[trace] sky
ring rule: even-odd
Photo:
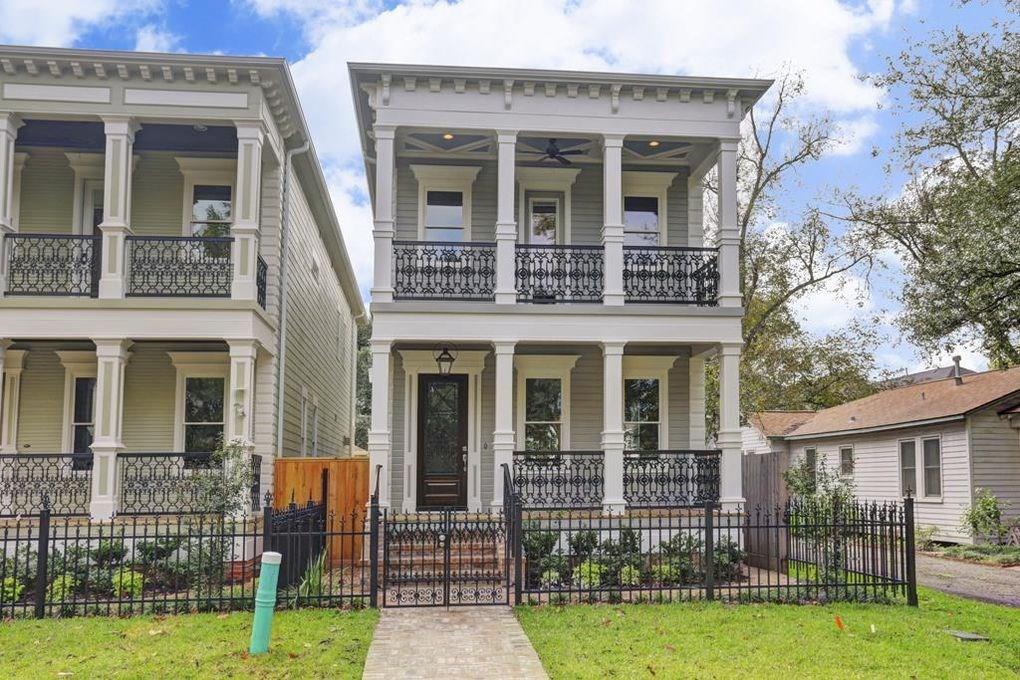
[[[1003,11],[996,0],[958,4],[949,0],[501,0],[424,1],[332,0],[236,0],[217,2],[186,0],[60,0],[40,11],[39,0],[0,0],[0,42],[10,44],[201,53],[280,56],[288,58],[361,287],[366,292],[371,279],[372,224],[345,63],[356,61],[601,70],[706,76],[771,77],[787,69],[802,72],[807,90],[797,115],[829,115],[839,127],[842,143],[799,175],[782,198],[777,223],[796,219],[807,202],[827,199],[834,189],[855,189],[868,194],[895,194],[903,178],[883,171],[900,124],[890,105],[895,94],[872,87],[863,78],[876,73],[911,40],[958,25],[970,31],[985,29]],[[901,275],[898,259],[888,256],[867,287],[858,274],[846,276],[798,301],[798,311],[808,331],[822,335],[858,318],[877,317],[883,338],[876,357],[882,369],[901,371],[948,364],[949,354],[926,358],[902,338],[895,324]],[[988,361],[972,347],[959,347],[965,366],[986,369]]]

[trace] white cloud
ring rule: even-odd
[[[151,52],[169,52],[175,50],[180,42],[180,36],[161,29],[154,25],[149,24],[139,28],[136,32],[136,39],[134,51]]]
[[[863,150],[868,139],[878,132],[880,126],[872,115],[868,114],[859,118],[844,120],[836,122],[836,144],[830,149],[828,153],[835,156],[848,156],[856,154]]]
[[[81,34],[92,27],[151,9],[158,4],[158,0],[64,0],[46,3],[44,7],[36,0],[1,0],[0,5],[0,42],[12,44],[58,46],[72,46]]]
[[[853,273],[843,273],[814,288],[794,303],[793,308],[799,314],[804,330],[820,335],[842,328],[865,314],[874,313],[875,309],[871,294],[870,288],[865,280]]]

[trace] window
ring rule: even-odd
[[[195,184],[192,191],[191,222],[191,234],[195,236],[204,236],[209,237],[229,235],[231,220],[231,208],[232,186],[225,185]]]
[[[73,469],[78,470],[91,468],[92,462],[92,452],[91,447],[94,437],[94,414],[96,377],[75,377],[74,384],[71,431],[72,441],[72,453],[77,454],[72,461]]]
[[[625,196],[624,201],[624,244],[632,246],[656,246],[659,242],[659,199],[654,197]]]
[[[916,493],[916,476],[917,472],[916,455],[916,443],[912,440],[907,440],[899,443],[900,470],[901,480],[901,491],[904,495]]]
[[[656,378],[633,378],[624,380],[624,408],[625,448],[629,450],[654,451],[659,449],[660,407],[660,381]]]
[[[556,451],[561,449],[563,417],[563,394],[562,383],[559,378],[525,378],[525,421],[524,425],[525,451]]]
[[[854,472],[854,451],[852,447],[840,447],[840,474],[843,476],[853,476]]]
[[[815,448],[807,448],[805,451],[803,465],[809,476],[811,489],[814,489],[817,482],[817,452]]]
[[[205,453],[215,451],[222,439],[224,433],[225,379],[220,377],[186,377],[184,382],[183,439],[183,449],[185,453]]]
[[[531,203],[530,228],[529,240],[532,244],[553,244],[557,243],[559,203],[557,199],[533,199]]]
[[[924,498],[936,498],[942,496],[941,475],[941,463],[940,440],[936,438],[922,440],[923,464],[923,482]]]
[[[462,192],[456,191],[426,191],[425,233],[427,241],[464,241],[464,198]]]

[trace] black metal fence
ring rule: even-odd
[[[663,303],[705,305],[717,305],[719,280],[718,251],[712,248],[664,247],[624,246],[624,285],[625,299],[630,302]]]
[[[512,465],[513,490],[524,507],[531,509],[597,508],[602,504],[604,492],[604,455],[602,451],[514,451]]]
[[[718,502],[720,490],[720,464],[721,450],[658,450],[654,451],[625,451],[624,464],[624,497],[630,507],[672,508],[703,507],[706,503]]]
[[[393,241],[393,274],[394,298],[404,300],[469,300],[490,301],[494,299],[496,272],[496,251],[494,243]]]
[[[515,273],[518,301],[532,303],[579,302],[601,302],[603,298],[604,282],[604,249],[600,246],[577,246],[534,244],[516,244]]]
[[[100,274],[102,237],[97,235],[11,233],[5,236],[3,241],[7,266],[6,295],[83,296],[97,297]]]
[[[230,297],[233,271],[231,252],[233,237],[226,237],[127,236],[129,271],[127,295],[132,296],[167,297]]]

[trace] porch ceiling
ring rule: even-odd
[[[203,129],[197,126],[156,123],[142,125],[135,138],[134,147],[135,151],[168,151],[222,153],[237,153],[236,127],[226,126],[208,126]],[[106,148],[103,122],[56,120],[28,119],[18,133],[17,147],[53,147],[102,152]]]

